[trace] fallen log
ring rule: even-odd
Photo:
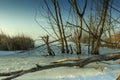
[[[8,72],[4,73],[0,73],[0,76],[10,76],[15,74],[18,73],[22,72],[24,70],[20,70],[18,71]]]
[[[73,62],[78,61],[80,61],[82,59],[62,59],[58,60],[50,63],[55,63],[53,64],[60,63],[70,61],[75,61]]]
[[[61,59],[56,61],[54,61],[50,63],[56,64],[64,62],[68,62],[69,61],[73,62],[77,62],[83,59]],[[102,61],[99,63],[103,63],[106,64],[111,65],[111,64],[107,62]]]
[[[70,63],[72,62],[67,63],[63,63],[51,64],[42,66],[38,64],[35,65],[37,66],[26,70],[22,70],[22,71],[15,74],[12,74],[7,77],[8,78],[1,79],[4,80],[10,80],[16,78],[25,74],[34,72],[39,71],[50,69],[60,67],[75,67],[73,66],[84,67],[85,65],[89,65],[88,64],[93,62],[104,61],[115,60],[120,59],[120,52],[118,53],[113,53],[109,54],[97,55],[92,56],[85,59],[79,60],[81,61],[74,62]]]

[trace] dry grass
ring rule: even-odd
[[[0,36],[0,50],[4,50],[8,51],[13,50],[27,50],[34,47],[34,42],[32,38],[22,35],[18,35],[13,37],[11,37],[3,33],[1,33]]]
[[[114,44],[105,44],[102,46],[113,48],[120,48],[120,32],[115,33],[117,34],[111,35],[111,37],[104,39],[107,41],[112,43]]]

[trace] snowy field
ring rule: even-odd
[[[116,63],[119,62],[120,62],[120,60],[116,60],[118,61],[113,61],[101,62],[93,63],[89,64],[83,68],[73,67],[63,67],[51,69],[40,71],[32,73],[26,74],[15,79],[12,80],[115,80],[118,74],[119,71],[120,73],[120,65]],[[35,65],[35,64],[44,65],[51,64],[51,62],[61,59],[65,59],[65,58],[69,59],[73,58],[74,59],[78,57],[77,55],[73,54],[66,55],[58,54],[54,57],[49,57],[51,56],[45,57],[40,55],[46,54],[45,51],[41,51],[40,49],[37,50],[33,50],[28,52],[22,53],[18,53],[18,51],[0,51],[0,72],[8,72],[18,70],[24,69],[28,69],[36,66]],[[116,49],[113,50],[108,48],[100,48],[100,50],[101,54],[105,54],[109,53],[120,52],[120,50]],[[82,48],[83,54],[79,57],[86,57],[87,49],[84,45]],[[0,77],[0,79],[4,78],[5,77]],[[108,63],[110,64],[105,64]]]

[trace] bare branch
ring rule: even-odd
[[[85,1],[84,4],[83,10],[81,14],[83,16],[85,12],[87,5],[87,0],[83,0]]]

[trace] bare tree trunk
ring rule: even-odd
[[[46,45],[48,52],[50,56],[55,56],[55,55],[54,51],[50,48],[49,43],[49,36],[47,35],[46,37],[42,37],[42,38]]]
[[[93,54],[98,55],[99,53],[99,48],[100,42],[98,38],[97,41],[94,42],[92,48],[91,54]]]
[[[61,41],[60,39],[61,44],[60,42],[61,46],[61,53],[65,53],[64,44],[63,34],[60,26],[60,23],[58,15],[59,14],[57,8],[57,4],[56,3],[57,1],[56,0],[52,0],[52,1],[54,5],[54,9],[56,17],[56,22],[58,29],[59,34]]]
[[[91,35],[92,34],[88,33],[88,54],[91,54]]]
[[[82,33],[82,29],[81,27],[78,32],[77,43],[77,53],[78,55],[81,54],[81,41]],[[82,27],[82,18],[80,16],[80,26]]]
[[[104,4],[103,7],[104,5],[103,10],[100,23],[101,24],[100,27],[101,25],[99,34],[98,38],[97,38],[95,43],[94,44],[93,49],[92,47],[92,52],[90,53],[97,55],[95,54],[99,54],[100,40],[103,33],[104,27],[104,25],[106,18],[108,6],[109,1],[108,0],[104,0]]]
[[[69,53],[69,50],[67,41],[65,36],[65,32],[62,19],[61,13],[60,6],[57,0],[58,9],[59,17],[60,17],[61,27],[62,33],[63,35],[66,48],[66,52]]]
[[[80,13],[76,0],[69,0],[69,1],[76,13],[79,18],[80,26],[79,30],[78,28],[78,34],[77,38],[76,42],[77,40],[76,45],[76,51],[77,55],[81,54],[81,41],[82,33],[82,29],[83,23],[82,25],[83,22],[82,21],[86,8],[87,4],[87,0],[85,0],[83,8],[83,9]]]

